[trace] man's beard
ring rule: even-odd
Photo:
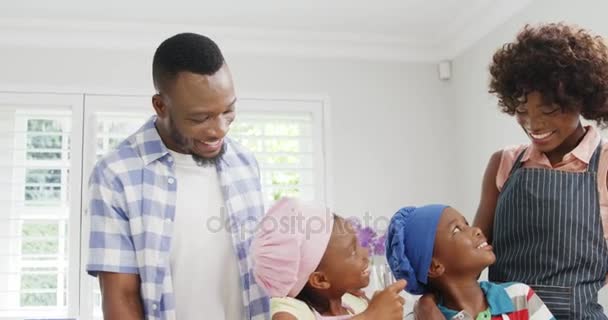
[[[203,167],[216,166],[219,161],[226,151],[226,145],[224,141],[218,154],[215,156],[211,158],[207,158],[201,157],[191,152],[191,156],[198,166]]]
[[[171,137],[175,144],[181,148],[183,152],[189,153],[192,157],[195,162],[198,166],[203,167],[215,166],[219,161],[226,151],[226,145],[225,141],[223,142],[220,150],[218,154],[212,158],[208,158],[202,157],[193,153],[188,146],[189,146],[188,139],[180,133],[171,117],[169,120],[170,124],[170,133]]]

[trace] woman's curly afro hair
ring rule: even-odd
[[[565,111],[579,112],[586,119],[595,121],[604,128],[608,123],[608,49],[602,38],[591,34],[585,30],[561,23],[551,23],[534,27],[526,25],[514,42],[507,43],[495,53],[489,69],[491,77],[489,92],[497,95],[502,111],[511,115],[515,114],[515,110],[525,99],[530,92],[539,91],[547,104],[557,104]]]

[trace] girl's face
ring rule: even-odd
[[[369,283],[369,253],[367,249],[360,246],[359,242],[353,229],[349,222],[340,217],[336,217],[330,240],[328,246],[317,271],[322,272],[330,290],[339,292],[360,289],[367,287]]]
[[[524,130],[534,145],[540,152],[547,153],[559,148],[565,142],[574,144],[578,141],[569,141],[573,139],[577,140],[578,138],[575,133],[580,124],[580,113],[576,111],[563,111],[559,105],[547,103],[539,92],[535,91],[530,93],[526,96],[527,101],[516,108],[516,118],[518,123]]]

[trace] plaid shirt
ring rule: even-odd
[[[92,173],[89,184],[90,192],[89,208],[91,227],[87,272],[94,277],[100,272],[108,272],[138,274],[141,281],[141,293],[145,319],[175,319],[175,307],[169,262],[177,186],[173,160],[155,128],[155,117],[152,117],[135,133],[97,163]],[[225,138],[226,152],[218,162],[217,167],[221,187],[225,202],[225,211],[230,219],[228,227],[233,239],[233,244],[238,260],[246,319],[254,320],[269,319],[269,299],[261,288],[256,284],[251,270],[252,264],[249,249],[254,231],[264,213],[258,165],[253,155],[231,139]],[[201,307],[206,303],[201,300]]]

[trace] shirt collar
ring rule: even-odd
[[[597,129],[591,126],[585,126],[586,133],[580,143],[570,152],[564,156],[564,161],[570,155],[587,164],[588,164],[595,150],[601,141],[601,137]],[[525,162],[531,160],[535,162],[548,162],[546,155],[535,148],[534,144],[531,144],[526,150],[520,161]]]
[[[503,286],[485,281],[479,283],[482,290],[483,291],[491,313],[493,316],[511,313],[515,311],[515,307],[510,297]],[[444,306],[440,300],[438,307],[443,314],[447,319],[451,319],[461,311],[455,311]]]
[[[155,125],[156,120],[156,116],[152,116],[135,134],[128,138],[135,147],[141,157],[146,165],[150,164],[150,163],[163,157],[169,153],[158,132]]]

